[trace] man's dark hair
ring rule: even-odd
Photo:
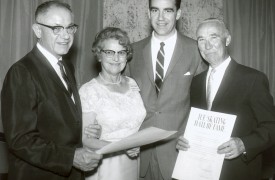
[[[71,8],[69,4],[58,1],[47,1],[43,3],[38,6],[35,12],[35,20],[37,21],[38,16],[39,16],[46,13],[50,8],[54,7],[58,7],[66,9],[72,13],[72,12]]]
[[[175,3],[177,10],[179,10],[181,5],[181,0],[173,0]],[[151,1],[153,0],[149,0],[149,8],[151,8]]]

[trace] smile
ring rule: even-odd
[[[66,45],[70,43],[68,42],[58,42],[58,44],[62,45]]]

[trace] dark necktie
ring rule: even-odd
[[[213,92],[214,76],[214,73],[217,71],[214,69],[212,69],[209,76],[207,86],[206,98],[207,102],[207,109],[210,110],[211,110],[213,98],[214,95]]]
[[[164,48],[163,48],[165,44],[162,41],[160,44],[160,48],[157,55],[156,67],[156,71],[155,82],[156,90],[157,94],[158,94],[162,85],[163,80],[164,76],[164,57],[165,53],[164,52]]]
[[[58,66],[59,65],[62,77],[64,80],[67,86],[67,89],[71,97],[72,95],[72,90],[70,82],[64,70],[64,66],[62,60],[59,60],[58,62]]]

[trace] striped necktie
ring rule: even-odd
[[[158,51],[156,65],[156,71],[155,82],[156,90],[157,94],[159,94],[161,86],[162,86],[162,84],[164,76],[164,57],[165,53],[164,52],[164,48],[163,48],[165,44],[163,43],[165,42],[161,42],[160,45],[160,50]]]
[[[70,95],[71,97],[72,95],[72,90],[70,82],[66,74],[64,69],[64,65],[61,59],[60,61],[59,59],[58,64],[59,65],[62,77],[65,82],[67,86],[67,89]]]

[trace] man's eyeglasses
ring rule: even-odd
[[[119,59],[120,58],[126,58],[128,54],[128,51],[127,50],[123,50],[116,52],[117,51],[109,50],[102,50],[99,52],[103,52],[106,56],[108,58],[113,58],[117,52]]]
[[[163,15],[165,16],[169,16],[174,14],[175,10],[172,8],[166,8],[168,9],[164,9],[162,12]],[[155,16],[159,15],[160,11],[159,9],[155,8],[151,8],[150,11],[151,15],[154,16]]]
[[[77,30],[78,26],[75,24],[71,25],[67,27],[59,26],[51,26],[36,22],[38,23],[35,24],[38,24],[48,28],[52,29],[53,33],[56,35],[62,34],[61,33],[65,28],[67,32],[69,34],[74,34]]]

